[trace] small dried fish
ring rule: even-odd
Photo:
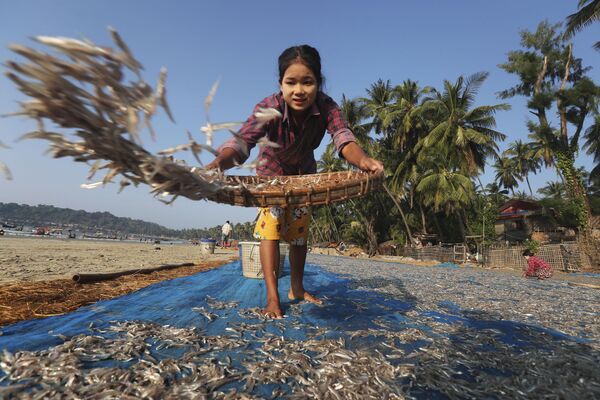
[[[280,118],[282,117],[281,113],[277,110],[273,108],[259,108],[254,114],[254,115],[259,123],[263,123],[263,124],[275,119]]]

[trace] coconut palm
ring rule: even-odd
[[[467,175],[476,175],[479,171],[484,169],[486,157],[497,155],[498,146],[497,142],[504,140],[506,136],[502,133],[493,129],[496,124],[494,114],[499,111],[511,109],[508,104],[500,104],[489,106],[481,106],[472,108],[478,90],[489,74],[481,71],[466,78],[460,76],[454,84],[444,80],[444,92],[435,91],[434,97],[424,103],[424,111],[434,123],[426,138],[421,143],[422,147],[441,154],[448,154],[448,161],[450,165],[454,165]]]
[[[424,95],[432,91],[432,89],[427,87],[421,89],[416,82],[410,80],[406,80],[400,85],[396,86],[393,90],[393,97],[395,101],[380,111],[379,116],[382,122],[382,129],[386,132],[384,145],[391,148],[395,151],[400,152],[415,145],[422,132],[425,132],[426,122],[420,110],[420,105]]]
[[[585,132],[585,136],[586,142],[585,141],[586,150],[588,154],[593,155],[596,166],[591,170],[590,174],[592,178],[600,178],[600,115],[596,115],[594,122]]]
[[[520,177],[524,178],[528,186],[531,196],[533,196],[533,194],[528,177],[530,172],[536,173],[540,167],[540,160],[532,156],[534,153],[532,144],[525,143],[521,140],[516,140],[510,144],[506,154],[511,155],[513,164],[514,164],[516,172]]]
[[[593,23],[600,20],[600,0],[580,0],[578,6],[579,11],[568,16],[566,22],[567,22],[566,29],[564,34],[566,38],[569,38],[579,31]],[[594,48],[600,51],[600,41],[595,43]]]
[[[394,92],[390,80],[384,81],[380,78],[377,82],[373,83],[367,91],[368,97],[360,99],[360,102],[364,105],[366,113],[373,118],[373,128],[376,133],[379,134],[385,133],[383,129],[383,123],[381,115],[394,97]]]
[[[565,188],[563,183],[558,181],[547,181],[545,187],[538,189],[538,192],[546,197],[557,199],[563,198],[565,195]]]
[[[512,159],[509,158],[504,154],[497,158],[493,166],[496,172],[495,176],[495,180],[503,187],[510,190],[514,197],[514,188],[518,185],[518,181],[520,178],[516,171],[516,168]]]
[[[495,206],[499,206],[504,203],[507,199],[508,190],[504,189],[501,189],[500,185],[496,181],[486,185],[485,190],[485,195]]]
[[[333,143],[329,143],[326,147],[324,152],[319,160],[318,159],[317,166],[319,171],[325,173],[337,171],[341,171],[347,169],[347,164],[338,156],[337,151]]]
[[[458,171],[452,171],[440,163],[436,163],[426,170],[416,187],[416,190],[424,206],[429,207],[435,212],[442,211],[447,215],[458,214],[459,226],[462,235],[464,238],[467,222],[463,210],[474,200],[475,192],[471,179],[467,176]]]
[[[344,94],[340,104],[340,108],[348,123],[349,128],[354,134],[359,145],[364,149],[369,149],[373,143],[373,139],[368,135],[374,125],[371,123],[364,123],[365,119],[368,117],[367,108],[364,103],[356,99],[348,99]]]

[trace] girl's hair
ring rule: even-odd
[[[324,82],[324,78],[321,72],[321,59],[317,50],[309,45],[303,44],[304,45],[293,46],[286,49],[282,52],[278,59],[279,83],[281,84],[286,71],[290,66],[296,63],[301,63],[311,70],[317,80],[318,90],[322,89]],[[323,114],[321,120],[312,119],[305,124],[305,130],[292,145],[278,152],[281,157],[293,163],[297,163],[308,151],[316,148],[320,144],[318,131],[324,129],[326,123]]]
[[[279,79],[279,83],[281,84],[286,71],[290,65],[300,62],[310,69],[315,76],[317,80],[319,90],[321,89],[324,81],[324,79],[321,73],[321,59],[319,53],[314,47],[305,44],[303,45],[293,46],[288,48],[282,52],[278,59]]]
[[[527,249],[523,251],[522,256],[533,256],[533,254],[531,250]]]

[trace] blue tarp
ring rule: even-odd
[[[238,315],[239,310],[264,306],[266,292],[263,280],[242,277],[240,263],[234,262],[213,270],[186,277],[161,282],[124,296],[87,306],[69,314],[21,322],[3,328],[0,338],[0,347],[13,352],[17,350],[39,350],[62,342],[58,335],[71,336],[90,333],[89,326],[91,322],[96,329],[108,326],[113,321],[125,321],[138,320],[173,326],[202,328],[209,335],[222,335],[228,324],[246,320]],[[312,326],[329,327],[333,330],[351,331],[378,327],[372,321],[378,318],[397,319],[394,314],[409,310],[414,304],[396,300],[373,291],[353,290],[349,280],[323,270],[317,266],[308,264],[305,271],[305,286],[320,294],[326,294],[326,305],[302,304],[302,313],[296,317],[287,316],[283,321],[286,326],[293,321],[304,323]],[[225,310],[211,310],[220,317],[211,322],[191,309],[195,307],[207,307],[207,296],[222,301],[239,301],[238,307]],[[296,302],[286,299],[290,286],[288,261],[279,282],[279,288],[283,311]],[[302,339],[302,334],[296,329],[291,329],[283,336]]]
[[[57,335],[72,336],[83,333],[90,333],[90,323],[97,328],[108,326],[113,321],[146,321],[164,325],[202,328],[209,335],[222,335],[228,324],[246,320],[238,314],[239,310],[264,306],[266,292],[263,280],[242,277],[240,262],[234,262],[216,269],[190,276],[161,282],[124,296],[87,306],[66,315],[26,321],[7,326],[1,329],[0,348],[13,352],[19,350],[40,350],[63,342]],[[402,315],[416,306],[415,301],[408,299],[398,300],[392,296],[373,290],[365,290],[364,280],[358,290],[353,279],[330,273],[315,265],[307,264],[305,272],[305,287],[326,296],[325,306],[303,303],[300,315],[287,317],[282,321],[287,327],[294,321],[312,326],[329,327],[333,331],[348,332],[381,327],[372,321],[382,319],[393,329],[401,330],[411,326],[410,320]],[[211,322],[192,308],[207,306],[207,297],[223,301],[238,301],[238,306],[230,309],[212,311],[220,317]],[[434,313],[440,320],[450,323],[469,322],[462,314],[460,308],[451,302],[439,303],[448,311],[444,314]],[[289,306],[298,302],[287,300],[287,293],[290,287],[289,266],[286,260],[284,273],[279,282],[279,290],[284,314]],[[519,331],[522,324],[518,322],[498,321],[499,329]],[[282,336],[301,339],[303,335],[294,328],[284,332]],[[559,332],[536,327],[559,338],[567,337]],[[371,282],[376,289],[378,280],[374,278]],[[429,311],[420,311],[424,316]]]

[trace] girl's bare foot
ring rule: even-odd
[[[297,291],[295,292],[290,289],[288,293],[288,298],[291,300],[302,300],[315,304],[319,305],[324,304],[322,300],[305,291],[303,291],[299,295]]]
[[[270,303],[268,302],[265,308],[261,310],[261,314],[265,317],[271,319],[279,319],[283,318],[283,314],[278,303]]]

